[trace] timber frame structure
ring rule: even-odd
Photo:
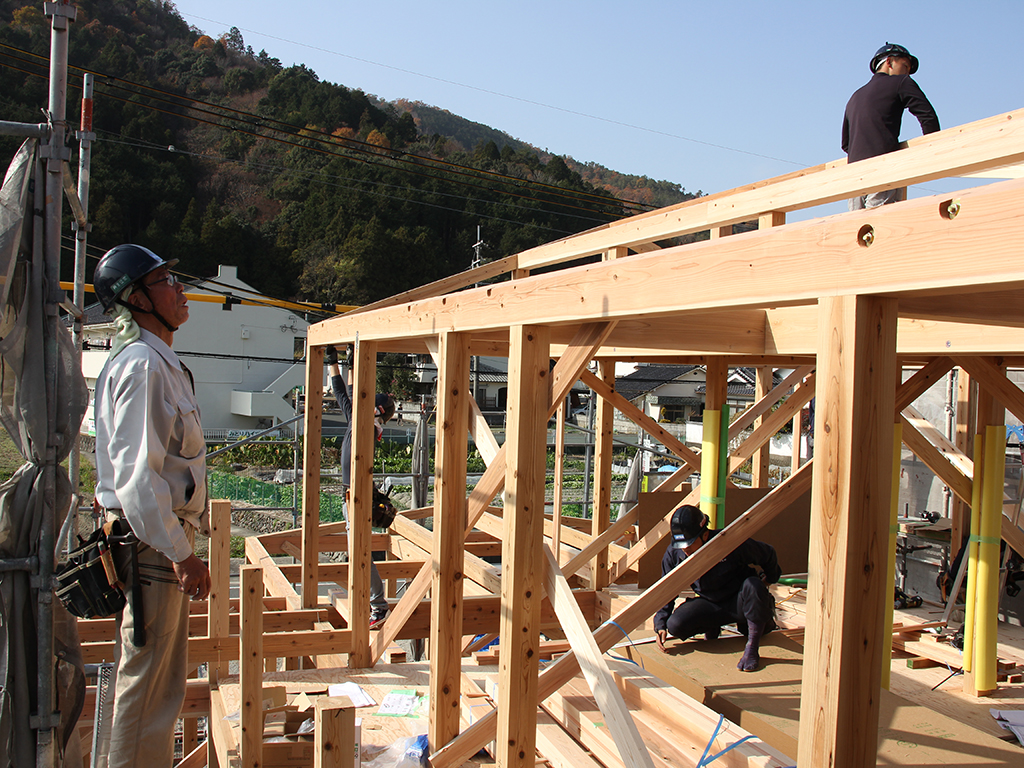
[[[247,538],[239,601],[229,599],[230,502],[213,502],[210,565],[213,587],[207,603],[193,602],[189,663],[208,663],[209,678],[191,683],[185,704],[187,767],[341,765],[353,739],[355,711],[348,701],[323,696],[315,702],[316,744],[265,743],[264,696],[282,680],[292,696],[353,675],[371,685],[374,675],[414,679],[429,689],[431,765],[461,767],[489,743],[499,767],[534,767],[537,745],[553,765],[582,768],[595,758],[555,745],[560,761],[550,759],[552,699],[579,697],[581,672],[600,709],[588,723],[607,726],[601,745],[588,745],[606,766],[693,765],[690,752],[673,763],[664,757],[685,730],[711,720],[694,741],[707,742],[715,717],[684,696],[651,705],[676,717],[659,735],[626,704],[629,674],[602,655],[727,553],[811,493],[808,574],[798,739],[783,752],[731,752],[727,765],[867,768],[883,758],[878,737],[889,670],[896,507],[892,490],[902,442],[954,492],[953,541],[970,531],[964,689],[979,695],[995,691],[999,538],[1024,554],[1024,532],[1003,513],[1004,410],[1024,420],[1024,392],[1005,377],[1005,367],[1024,367],[1024,179],[786,225],[786,213],[869,192],[1024,163],[1023,109],[917,139],[899,152],[850,165],[836,162],[610,224],[464,273],[309,328],[302,529]],[[438,367],[434,505],[400,513],[387,534],[371,532],[372,422],[377,352],[431,353]],[[705,483],[687,492],[690,503],[712,504],[723,495],[717,483],[750,462],[755,486],[768,489],[768,441],[814,397],[814,457],[757,501],[683,564],[628,601],[613,593],[613,585],[661,554],[681,485],[697,470]],[[545,515],[545,458],[549,417],[555,416],[562,435],[565,395],[580,378],[598,396],[593,519],[583,531],[558,514]],[[704,450],[694,452],[613,389],[615,360],[699,363],[708,368]],[[354,343],[352,490],[350,523],[319,524],[319,497],[324,346]],[[612,421],[616,409],[677,455],[682,466],[649,495],[661,512],[655,520],[642,518],[640,504],[610,520]],[[508,432],[500,446],[470,395],[470,355],[509,356]],[[758,370],[757,400],[717,433],[743,439],[715,472],[714,416],[725,401],[728,368],[743,365]],[[914,411],[913,402],[954,367],[959,368],[956,434],[951,441]],[[483,705],[462,666],[478,635],[500,636],[494,707]],[[370,552],[383,550],[399,558],[377,563],[383,580],[407,585],[380,631],[369,631]],[[78,622],[85,662],[112,658],[113,618]],[[379,664],[397,638],[429,639],[429,665]],[[488,467],[467,498],[467,446],[470,433]],[[569,651],[541,670],[541,632],[566,636]],[[708,229],[710,240],[662,248],[664,240]],[[319,553],[348,550],[349,563],[320,563]],[[198,744],[195,718],[207,715],[211,738]],[[731,235],[733,224],[753,220],[758,230]],[[511,279],[482,287],[469,286],[507,273]],[[239,680],[227,677],[231,659],[240,661]],[[773,368],[793,371],[773,388]],[[500,570],[482,557],[501,553]],[[329,583],[348,587],[323,598]],[[278,554],[292,555],[299,563],[279,564]],[[584,266],[550,268],[590,257]],[[432,516],[433,532],[416,522]],[[240,724],[224,718],[238,709]]]
[[[540,247],[310,327],[301,588],[305,609],[317,602],[319,402],[323,345],[354,344],[354,435],[349,584],[350,667],[371,666],[430,591],[431,748],[434,767],[458,765],[493,738],[499,766],[533,766],[538,703],[583,668],[609,722],[617,721],[614,691],[607,693],[601,652],[643,621],[732,547],[761,528],[808,487],[812,488],[810,578],[800,718],[799,766],[874,766],[885,641],[894,440],[904,439],[968,505],[975,493],[974,543],[998,548],[999,533],[1019,546],[1023,533],[996,512],[984,520],[977,461],[1003,464],[997,436],[1004,407],[1024,419],[1024,394],[1002,374],[1024,356],[1024,179],[786,225],[786,213],[867,193],[1024,162],[1024,111],[1016,111],[923,137],[896,153],[848,165],[842,160],[624,220]],[[616,360],[702,363],[708,366],[708,409],[724,394],[725,370],[738,365],[797,369],[804,378],[777,418],[755,405],[759,428],[729,460],[729,473],[756,454],[766,437],[815,395],[815,457],[669,575],[591,633],[566,580],[587,564],[591,589],[604,589],[666,533],[665,519],[624,553],[609,546],[636,520],[631,513],[610,524],[610,416],[616,407],[661,438],[686,465],[661,487],[672,489],[700,466],[701,456],[667,437],[613,391]],[[393,351],[433,354],[438,366],[436,486],[430,554],[380,632],[368,632],[371,464],[371,430],[376,353]],[[552,557],[547,541],[559,552],[559,521],[543,517],[546,427],[573,382],[581,377],[599,396],[593,540],[573,556]],[[501,595],[501,655],[497,708],[460,733],[459,712],[464,586],[480,569],[465,551],[466,534],[476,529],[502,539],[502,575],[490,588]],[[954,364],[980,384],[974,432],[988,438],[983,451],[942,445],[903,410]],[[499,448],[469,396],[469,357],[476,354],[509,356],[507,439]],[[540,672],[538,661],[541,599],[546,594],[575,650]],[[466,499],[466,434],[472,433],[489,467]],[[664,240],[710,229],[710,241],[660,248]],[[986,691],[985,648],[976,648],[975,688]],[[979,574],[974,585],[979,599],[991,589],[993,574]],[[628,766],[629,723],[615,737]],[[753,220],[758,231],[731,235],[731,225]],[[561,270],[550,267],[588,257],[601,260]],[[466,287],[503,273],[512,279],[481,287]],[[900,382],[903,367],[919,368],[909,382]],[[503,510],[491,507],[503,491]],[[975,646],[989,642],[978,629]]]

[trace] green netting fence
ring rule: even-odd
[[[247,502],[257,507],[284,509],[293,508],[295,485],[280,485],[259,480],[249,477],[230,474],[211,470],[208,474],[210,494],[210,498],[216,498]],[[342,495],[320,492],[320,522],[334,522],[344,520]]]

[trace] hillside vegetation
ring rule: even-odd
[[[120,242],[144,243],[166,258],[179,258],[179,270],[198,277],[214,275],[218,264],[237,265],[241,277],[269,295],[331,303],[366,303],[460,271],[470,266],[480,225],[483,261],[501,257],[644,210],[694,197],[677,185],[618,173],[597,165],[546,154],[499,131],[414,101],[384,102],[355,88],[327,82],[306,66],[285,67],[267,51],[254,52],[236,29],[216,41],[186,24],[170,2],[150,0],[75,0],[79,15],[70,30],[68,117],[70,128],[77,126],[83,72],[95,73],[94,144],[90,199],[93,256]],[[38,2],[0,0],[0,120],[38,122],[47,101],[49,25]],[[0,136],[0,162],[5,167],[21,141]],[[69,257],[63,278],[72,279]]]

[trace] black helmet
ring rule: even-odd
[[[887,42],[883,47],[879,48],[870,61],[870,68],[872,73],[875,73],[879,65],[885,60],[890,57],[898,57],[907,58],[910,62],[910,75],[915,74],[919,66],[919,62],[917,58],[910,54],[906,48],[897,44],[892,44]]]
[[[132,244],[124,244],[112,248],[101,258],[94,271],[93,284],[96,295],[105,313],[109,312],[120,294],[128,287],[136,283],[146,275],[163,266],[170,267],[177,263],[176,259],[165,261],[147,248]]]
[[[692,505],[682,505],[674,511],[671,520],[671,530],[673,538],[673,546],[679,549],[689,547],[707,530],[709,521],[707,516],[703,514],[699,508]]]

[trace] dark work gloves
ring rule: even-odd
[[[336,349],[332,344],[325,347],[324,358],[325,365],[337,365],[339,361],[338,353]]]

